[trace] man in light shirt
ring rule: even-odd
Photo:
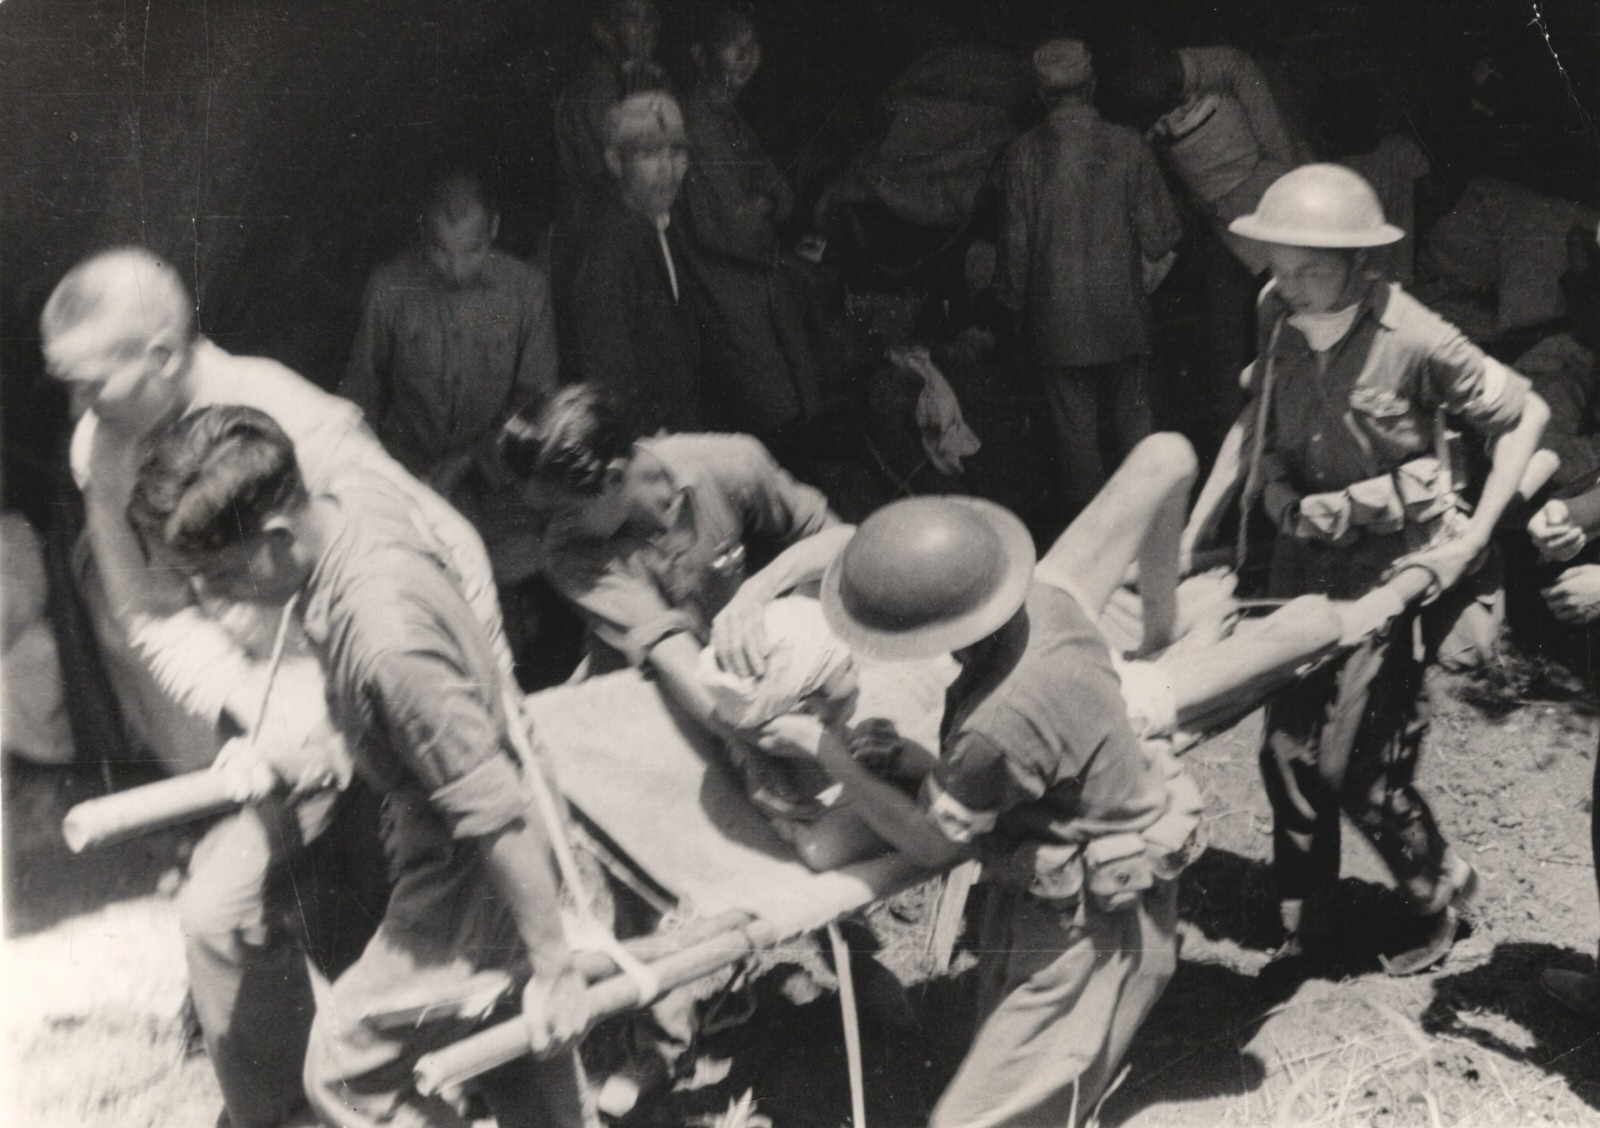
[[[335,470],[358,469],[405,495],[419,537],[449,557],[476,615],[494,639],[497,662],[510,675],[493,584],[480,540],[464,520],[384,454],[353,405],[320,391],[273,360],[232,356],[196,332],[193,300],[172,265],[144,248],[119,248],[93,256],[67,272],[40,317],[44,354],[52,375],[69,385],[81,414],[71,445],[72,471],[85,500],[86,529],[78,563],[80,583],[125,716],[139,742],[175,772],[216,765],[243,798],[266,758],[279,776],[302,782],[304,794],[257,803],[216,824],[197,845],[180,905],[193,995],[233,1128],[287,1123],[304,1101],[299,1070],[313,1007],[303,957],[282,929],[274,902],[292,861],[335,823],[346,803],[320,784],[348,778],[347,755],[328,720],[320,665],[293,628],[275,676],[269,658],[280,611],[202,600],[176,572],[152,567],[144,545],[126,517],[146,435],[177,416],[215,404],[245,405],[267,412],[293,438],[308,480],[321,483]]]

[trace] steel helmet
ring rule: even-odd
[[[1341,165],[1321,163],[1301,166],[1281,176],[1267,188],[1253,212],[1230,222],[1229,232],[1264,243],[1313,248],[1362,248],[1386,245],[1402,239],[1406,232],[1386,221],[1377,194],[1361,175]]]
[[[1003,507],[971,497],[919,497],[891,503],[870,516],[826,569],[822,590],[823,613],[834,634],[862,656],[886,660],[914,660],[934,657],[970,645],[993,633],[1019,610],[1029,588],[1035,555],[1032,539],[1021,520]]]

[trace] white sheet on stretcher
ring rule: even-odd
[[[745,797],[741,783],[712,739],[677,719],[654,683],[631,670],[530,694],[526,706],[536,734],[568,798],[636,863],[694,914],[707,917],[735,908],[762,919],[785,936],[800,935],[929,875],[897,855],[886,855],[819,875],[807,870]],[[904,734],[936,750],[945,688],[957,673],[954,661],[946,658],[925,663],[863,664],[858,718],[881,716],[893,720]]]

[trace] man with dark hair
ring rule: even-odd
[[[555,387],[557,359],[554,317],[548,280],[543,270],[494,246],[501,220],[479,177],[458,171],[447,174],[434,186],[421,219],[419,244],[376,270],[367,285],[361,320],[340,392],[361,408],[387,449],[411,472],[446,493],[474,466],[494,477],[493,445],[498,426],[515,410]]]
[[[346,775],[347,756],[329,722],[320,667],[292,614],[281,662],[273,673],[269,659],[278,618],[275,609],[201,597],[179,572],[150,566],[150,555],[126,517],[144,437],[166,421],[213,404],[247,405],[267,413],[293,438],[302,472],[314,488],[354,467],[378,476],[405,502],[416,536],[449,557],[505,671],[511,668],[501,631],[499,606],[482,544],[467,522],[386,456],[350,403],[326,394],[272,360],[231,355],[195,332],[194,302],[172,264],[143,248],[104,251],[77,265],[62,279],[41,313],[42,348],[52,376],[67,385],[84,410],[71,440],[72,473],[85,498],[86,526],[77,567],[80,586],[123,713],[136,739],[168,769],[180,772],[212,767],[245,799],[261,778],[314,779]],[[271,795],[212,825],[194,851],[178,906],[195,1009],[232,1128],[278,1126],[303,1102],[298,1063],[315,1004],[302,953],[282,926],[284,898],[292,895],[292,870],[310,845],[337,825],[348,805],[331,789],[292,796]],[[308,929],[320,906],[297,900],[292,906]]]
[[[711,640],[731,672],[750,677],[766,669],[765,608],[775,597],[820,576],[822,567],[848,534],[819,492],[784,473],[757,439],[739,435],[671,434],[642,438],[630,415],[613,396],[581,383],[563,389],[544,404],[513,419],[504,429],[503,460],[522,483],[522,499],[543,529],[547,579],[556,592],[575,606],[588,625],[588,669],[598,673],[631,665],[650,671],[673,702],[706,731],[722,739],[753,793],[779,796],[785,790],[747,750],[747,739],[723,720],[698,673],[701,650]],[[681,992],[667,996],[651,1012],[658,1030],[644,1033],[656,1056],[637,1062],[641,1089],[661,1080],[693,1038],[692,1001]],[[756,552],[777,553],[764,568],[750,576],[747,563]]]
[[[587,1022],[584,986],[564,939],[549,835],[524,775],[541,769],[518,760],[504,676],[444,557],[420,547],[406,506],[361,472],[342,475],[314,493],[305,488],[289,439],[268,416],[248,408],[218,407],[185,416],[152,437],[129,507],[129,518],[164,560],[219,598],[273,605],[303,598],[307,635],[325,663],[329,704],[363,778],[385,796],[384,841],[396,885],[381,923],[360,959],[334,983],[313,1028],[305,1063],[306,1092],[328,1125],[464,1126],[470,1122],[447,1100],[419,1096],[410,1080],[417,1057],[468,1034],[531,967],[521,991],[522,1012],[536,1056],[495,1073],[484,1088],[501,1126],[592,1124],[574,1044]]]
[[[1041,94],[1050,108],[1047,121],[1015,142],[1004,157],[995,298],[1017,316],[1032,367],[1044,388],[1056,429],[1061,495],[1073,515],[1095,497],[1110,470],[1151,430],[1151,403],[1147,377],[1152,328],[1146,294],[1170,265],[1170,257],[1183,232],[1153,155],[1136,132],[1101,120],[1093,106],[1095,76],[1087,49],[1078,40],[1057,40],[1042,45],[1032,56]]]
[[[669,693],[714,731],[722,731],[694,674],[700,648],[714,636],[745,677],[764,667],[763,606],[773,598],[820,575],[822,566],[847,533],[821,493],[784,473],[760,443],[744,435],[684,434],[641,438],[613,398],[592,387],[574,384],[506,426],[503,443],[505,462],[521,480],[524,501],[542,518],[549,555],[547,575],[553,586],[579,609],[590,627],[592,667],[600,669],[632,665],[653,669]],[[750,555],[763,550],[778,554],[752,576],[747,569]]]

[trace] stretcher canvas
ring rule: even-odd
[[[526,712],[568,798],[652,878],[696,915],[708,916],[736,908],[764,920],[786,936],[808,931],[924,877],[926,873],[896,855],[885,855],[819,875],[807,870],[746,798],[740,781],[712,741],[678,720],[653,682],[629,670],[529,695]],[[948,658],[925,663],[862,666],[862,699],[856,718],[883,716],[895,721],[902,733],[932,749],[936,748],[945,687],[955,676],[956,664]]]

